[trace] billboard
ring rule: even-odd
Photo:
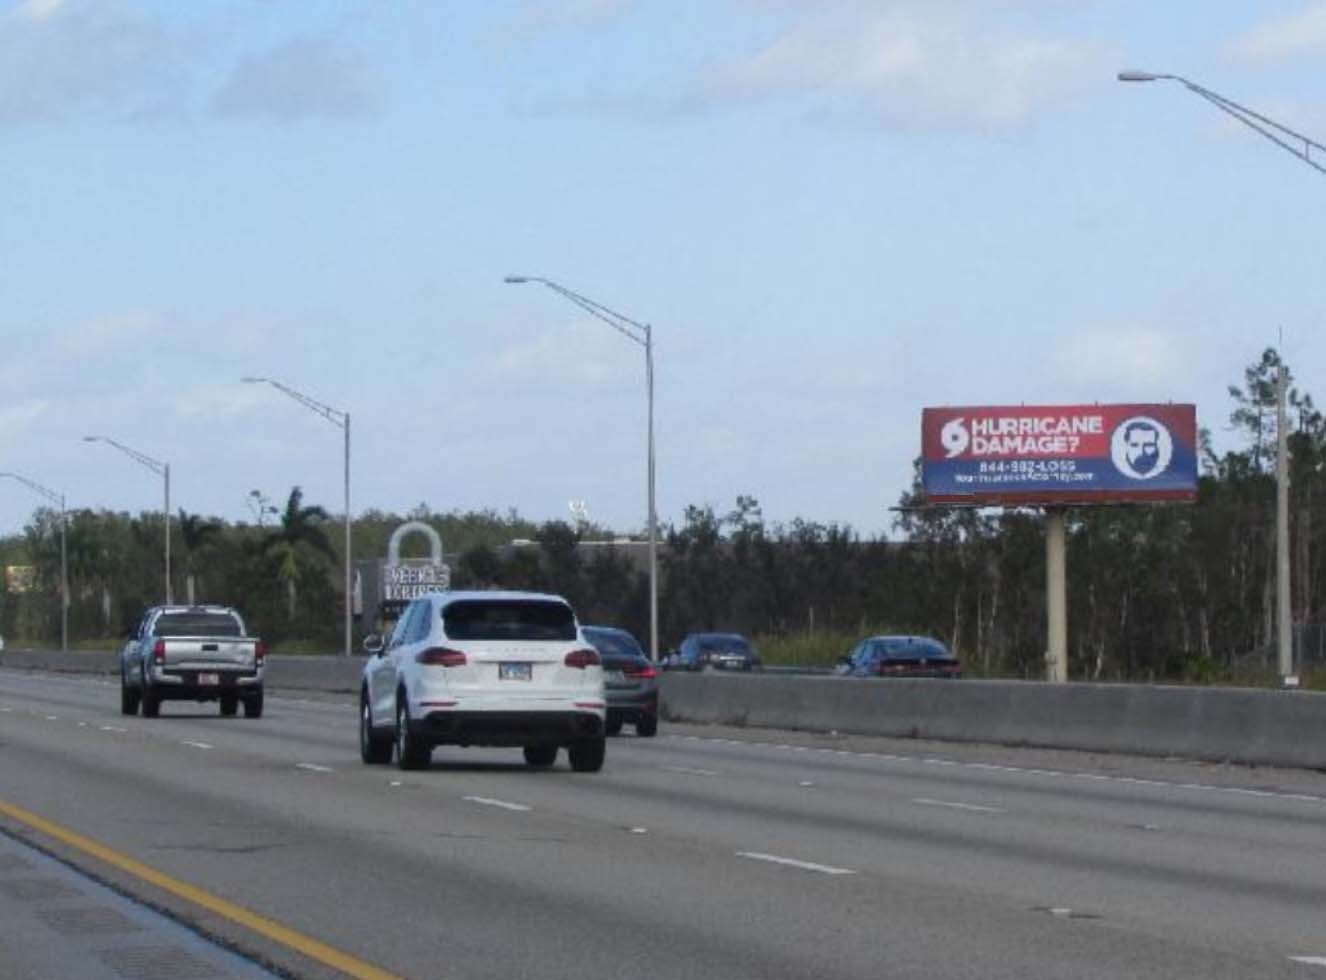
[[[925,408],[922,419],[922,484],[929,502],[989,505],[1046,504],[1078,504],[1194,500],[1197,488],[1197,436],[1194,404],[1120,404],[1108,405]]]

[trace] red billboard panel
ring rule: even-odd
[[[925,408],[922,420],[922,482],[928,501],[937,503],[1006,504],[1075,504],[1193,500],[1197,490],[1197,434],[1194,404],[1123,404],[1107,405]]]

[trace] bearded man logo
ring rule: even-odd
[[[1136,480],[1149,480],[1165,472],[1171,460],[1173,448],[1171,435],[1163,424],[1149,417],[1137,416],[1125,420],[1116,427],[1111,439],[1111,457],[1114,464],[1124,475]]]

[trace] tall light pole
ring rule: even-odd
[[[165,540],[164,552],[165,574],[165,605],[173,605],[173,592],[171,582],[171,540],[170,495],[170,464],[157,460],[126,446],[111,438],[97,435],[83,437],[84,442],[103,442],[119,450],[140,464],[164,478],[164,518]]]
[[[60,507],[61,585],[61,651],[66,652],[68,648],[68,615],[69,601],[67,555],[67,517],[65,497],[21,475],[10,472],[0,472],[0,478],[10,478],[26,486]]]
[[[1285,414],[1286,387],[1283,361],[1276,380],[1277,404],[1277,636],[1278,670],[1284,687],[1297,686],[1298,679],[1293,670],[1292,621],[1290,582],[1287,425]],[[1174,81],[1271,141],[1319,172],[1326,174],[1326,166],[1313,158],[1313,150],[1326,156],[1326,146],[1266,116],[1178,75],[1132,70],[1118,72],[1118,81],[1129,82]]]
[[[546,278],[529,276],[509,275],[503,280],[509,284],[537,283],[543,285],[566,298],[586,312],[607,324],[615,330],[644,349],[646,366],[647,422],[647,480],[650,596],[650,658],[656,662],[659,656],[658,635],[657,526],[656,503],[656,475],[654,429],[654,382],[652,326],[634,320]]]
[[[344,656],[352,656],[352,608],[353,588],[352,577],[350,471],[351,449],[351,417],[349,413],[332,408],[276,380],[263,377],[245,377],[241,379],[244,383],[270,385],[343,430],[344,440]]]

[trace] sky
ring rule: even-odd
[[[680,523],[689,504],[730,511],[738,494],[756,496],[767,520],[848,523],[865,538],[891,534],[892,507],[911,481],[923,406],[1191,401],[1218,444],[1233,444],[1226,387],[1278,337],[1302,387],[1322,399],[1326,338],[1319,245],[1326,178],[1175,83],[1120,84],[1115,73],[1132,68],[1182,75],[1326,143],[1326,2],[1120,0],[357,0],[0,0],[0,466],[65,494],[70,506],[137,512],[161,507],[161,479],[92,435],[103,435],[171,465],[173,508],[248,521],[253,489],[280,504],[295,484],[335,514],[343,512],[341,430],[268,385],[241,384],[243,376],[270,377],[352,416],[352,509],[515,510],[531,520],[570,519],[569,501],[583,500],[593,522],[625,534],[646,526],[645,350],[540,284],[506,285],[506,274],[545,277],[653,328],[659,521]],[[16,481],[0,480],[0,535],[19,531],[42,500]]]

